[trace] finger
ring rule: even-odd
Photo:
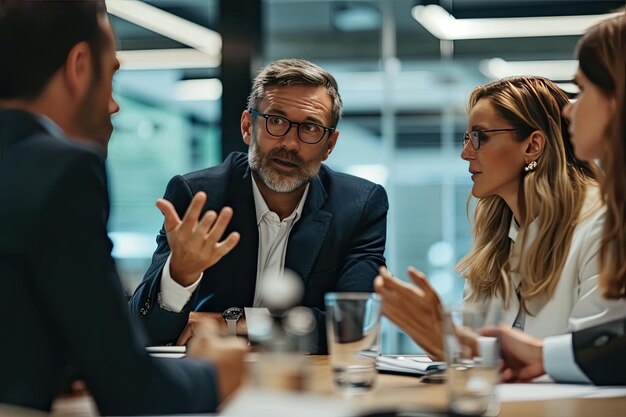
[[[200,234],[204,239],[208,233],[215,222],[217,217],[217,213],[213,210],[208,210],[203,216],[196,230]]]
[[[516,378],[515,372],[510,368],[507,368],[502,372],[501,377],[502,381],[507,382],[513,382]]]
[[[499,337],[501,332],[499,328],[495,326],[490,326],[483,328],[479,329],[479,334],[483,336],[492,337]]]
[[[411,266],[408,268],[407,272],[412,281],[427,295],[435,298],[439,301],[439,297],[437,293],[431,285],[428,280],[425,274],[415,268]]]
[[[380,292],[384,290],[384,280],[382,276],[381,275],[377,275],[374,280],[373,284],[376,292]]]
[[[406,282],[400,279],[389,274],[383,276],[384,282],[384,286],[388,291],[393,293],[397,293],[397,296],[404,298],[407,297],[413,297],[413,294],[416,294],[418,298],[424,297],[425,293],[417,286]]]
[[[393,276],[389,270],[384,266],[381,266],[379,269],[379,274],[385,278],[393,278]]]
[[[197,192],[194,196],[182,220],[181,224],[180,229],[182,233],[187,234],[191,233],[194,228],[198,222],[203,207],[206,201],[206,193],[202,192]]]
[[[215,253],[218,257],[220,259],[226,255],[237,245],[240,240],[240,234],[237,232],[231,232],[226,239],[216,245],[215,249]]]
[[[172,203],[165,199],[159,199],[156,201],[156,205],[164,216],[164,223],[165,231],[168,233],[179,225],[181,221]]]
[[[228,207],[224,207],[220,212],[213,226],[209,232],[208,241],[217,242],[221,238],[225,231],[232,218],[233,214],[232,208]]]
[[[189,340],[193,335],[193,323],[188,323],[178,339],[176,343],[176,345],[181,346],[186,345]]]
[[[396,289],[395,283],[390,281],[386,278],[380,275],[378,275],[375,279],[374,285],[377,292],[384,298],[398,297],[398,292]]]

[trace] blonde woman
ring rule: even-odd
[[[571,122],[572,141],[577,157],[585,160],[600,159],[605,174],[601,181],[601,194],[607,208],[601,241],[600,254],[601,271],[599,285],[602,294],[618,303],[626,296],[626,172],[624,168],[626,161],[626,17],[623,13],[617,17],[603,22],[592,28],[582,37],[577,50],[579,68],[575,79],[581,89],[577,101],[566,108],[565,115]],[[626,384],[626,320],[623,318],[569,334],[547,338],[543,341],[508,328],[486,331],[489,335],[499,334],[506,364],[503,376],[505,380],[528,380],[547,372],[554,380],[568,382],[592,382],[596,384],[611,385]]]
[[[569,101],[564,92],[548,79],[537,77],[521,77],[497,81],[475,88],[470,97],[468,125],[461,157],[468,162],[473,181],[472,196],[477,199],[473,222],[474,248],[456,265],[459,272],[467,279],[465,299],[481,304],[491,314],[501,315],[505,323],[536,337],[543,338],[590,326],[602,320],[626,313],[626,303],[607,305],[600,297],[597,284],[599,270],[598,259],[605,211],[602,207],[593,164],[580,161],[574,156],[562,110]],[[382,267],[375,283],[376,290],[383,298],[385,315],[406,332],[432,356],[439,359],[443,356],[440,320],[438,316],[440,301],[423,274],[411,267],[408,272],[416,286],[401,282]]]

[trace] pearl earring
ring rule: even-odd
[[[538,165],[536,161],[531,161],[525,168],[524,166],[524,171],[526,172],[530,172],[536,169],[537,165]]]

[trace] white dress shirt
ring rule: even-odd
[[[546,373],[556,382],[583,383],[592,383],[575,362],[572,339],[572,333],[562,335],[548,337],[544,339],[543,356],[543,362]]]
[[[599,190],[595,187],[590,187],[587,193],[579,222],[574,231],[568,253],[557,285],[551,298],[540,296],[525,302],[530,313],[519,316],[521,304],[516,292],[522,280],[520,274],[509,272],[510,290],[507,309],[503,309],[503,301],[501,297],[492,297],[481,302],[493,318],[500,314],[505,323],[512,326],[517,318],[522,324],[524,332],[539,338],[564,334],[626,316],[626,300],[605,300],[598,291],[599,263],[599,251],[606,209],[602,207],[594,211],[590,211],[600,200]],[[511,265],[517,264],[522,248],[515,243],[518,236],[518,227],[512,217],[509,235],[513,243],[511,250]],[[538,224],[536,220],[529,225],[528,236],[526,246],[530,245],[537,237]],[[471,290],[467,284],[467,297]]]
[[[295,210],[287,217],[281,221],[276,213],[271,211],[268,207],[253,177],[252,184],[259,237],[257,268],[257,276],[253,306],[258,307],[264,306],[261,291],[263,278],[269,276],[282,276],[284,269],[288,238],[291,231],[296,222],[300,219],[309,189],[308,184]],[[192,284],[186,287],[181,286],[171,277],[170,266],[171,253],[163,269],[161,280],[161,290],[159,294],[159,303],[162,308],[174,312],[181,312],[202,280],[203,274]]]
[[[278,215],[270,210],[262,196],[255,181],[253,179],[253,191],[259,236],[259,240],[257,268],[257,278],[254,298],[253,307],[265,307],[264,301],[261,293],[262,283],[266,277],[283,277],[287,247],[289,234],[296,222],[300,219],[306,197],[308,196],[309,185],[306,186],[304,193],[295,210],[287,217],[281,221]]]

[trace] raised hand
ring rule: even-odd
[[[408,268],[408,274],[415,285],[404,282],[394,277],[385,267],[381,267],[379,273],[374,282],[375,290],[383,298],[383,305],[382,310],[383,314],[404,331],[418,344],[426,350],[433,359],[442,360],[444,356],[443,341],[443,328],[441,314],[441,302],[436,292],[430,285],[425,275],[413,267]]]
[[[231,207],[224,207],[219,214],[212,210],[207,211],[199,221],[200,214],[206,201],[206,193],[198,192],[193,198],[182,220],[179,217],[172,203],[164,199],[159,199],[156,204],[166,218],[164,223],[171,252],[170,271],[172,278],[181,285],[186,287],[194,283],[204,270],[212,266],[233,249],[239,241],[240,237],[239,233],[235,232],[230,233],[226,238],[220,241],[233,215]]]

